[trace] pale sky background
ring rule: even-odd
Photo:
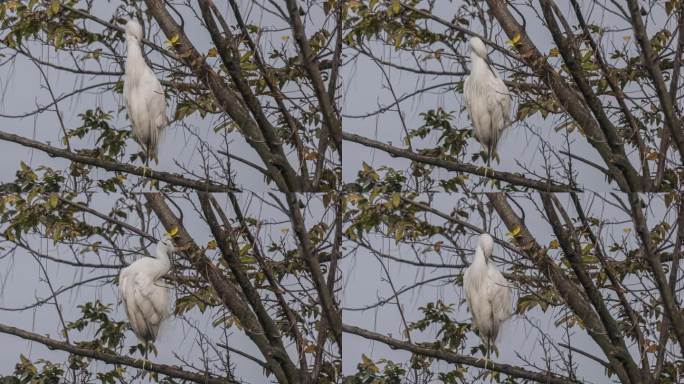
[[[344,286],[343,307],[355,307],[370,303],[377,297],[387,297],[390,290],[380,278],[382,272],[376,260],[362,249],[348,255],[342,264]],[[42,87],[36,67],[19,58],[14,67],[0,69],[0,91],[4,96],[0,105],[0,113],[15,114],[27,111],[48,101],[48,94]],[[501,162],[496,169],[519,170],[514,160],[539,168],[544,160],[538,150],[540,137],[559,147],[564,140],[550,128],[557,122],[531,119],[532,131],[517,125],[509,129],[500,144]],[[4,288],[0,293],[0,307],[16,307],[29,304],[37,297],[46,297],[48,289],[41,281],[36,263],[27,255],[17,253],[16,257],[0,259],[0,278]],[[368,112],[379,104],[384,105],[390,101],[378,69],[362,57],[358,62],[343,69],[344,87],[343,113],[350,114]],[[502,354],[497,361],[517,363],[516,351],[533,359],[540,356],[537,331],[524,319],[516,318],[508,323],[499,343]],[[199,354],[194,331],[179,319],[167,322],[157,345],[160,354],[155,362],[176,363],[172,351],[186,358],[197,359]],[[158,169],[179,171],[172,159],[191,166],[199,163],[196,141],[184,128],[173,126],[166,131]],[[0,142],[0,149],[7,159],[0,173],[0,180],[12,180],[21,160],[32,166],[47,164],[59,169],[66,169],[68,162],[7,142]],[[10,374],[21,352],[34,360],[42,357],[58,359],[66,355],[9,335],[0,334],[0,344],[5,352],[0,353],[0,374]],[[403,170],[409,162],[358,145],[345,143],[343,173],[346,181],[353,180],[363,161],[376,167],[389,164]],[[383,357],[404,361],[409,355],[354,336],[344,335],[344,373],[353,373],[363,352],[376,360]],[[3,118],[1,130],[55,143],[60,135],[54,113],[45,112],[36,119],[12,120]],[[379,120],[344,119],[344,130],[400,144],[402,135],[397,114],[387,114]],[[48,305],[37,311],[16,312],[0,311],[0,323],[21,327],[39,333],[57,335],[54,308]],[[395,306],[389,305],[378,311],[344,312],[344,322],[397,336],[401,330]],[[427,286],[401,296],[409,321],[418,319],[418,307],[439,297],[450,304],[461,299],[461,288],[451,283],[440,286]],[[60,104],[67,126],[76,126],[78,113],[104,104],[106,110],[115,110],[122,105],[118,95],[90,93]],[[401,103],[409,126],[419,125],[418,113],[438,106],[457,111],[461,106],[460,97],[451,92],[442,92]],[[74,306],[96,298],[113,304],[116,286],[88,287],[59,297],[66,317],[73,320],[79,312]],[[453,272],[445,270],[425,270],[393,265],[393,280],[401,287],[416,281]],[[234,162],[238,185],[265,196],[263,176]],[[93,82],[89,77],[79,78],[47,70],[56,94],[70,92],[76,84]],[[192,16],[186,15],[186,32],[198,49],[205,51],[211,46],[208,35]],[[553,316],[534,310],[528,313],[528,318],[555,339],[562,337],[562,330],[555,329]],[[261,367],[235,356],[239,375],[249,383],[263,383]],[[422,85],[415,77],[388,70],[399,95],[411,92]],[[48,264],[50,274],[59,284],[66,285],[81,277],[73,268]],[[528,32],[543,50],[551,44],[551,38],[534,18],[528,18]],[[528,227],[543,240],[550,241],[550,230],[530,206]],[[217,121],[201,120],[194,116],[186,121],[201,138],[215,137],[211,128]],[[606,191],[602,176],[585,167],[581,170],[585,188]],[[208,240],[211,234],[198,218],[185,214],[187,226],[198,240]],[[582,365],[581,373],[590,381],[599,382],[604,369],[593,363],[577,358]],[[254,161],[257,157],[237,134],[232,134],[230,149]],[[249,340],[236,331],[229,339],[231,345],[255,352]],[[435,206],[448,213],[458,196],[436,196]],[[592,342],[579,331],[572,341],[577,347],[597,350]],[[112,2],[99,2],[95,14],[108,20],[113,8]],[[250,208],[262,218],[275,215],[272,209],[255,201]],[[580,138],[575,153],[596,159],[594,150]],[[253,22],[261,20],[262,25],[273,25],[273,18],[253,8]],[[112,196],[95,196],[95,208],[107,209],[111,206]],[[211,329],[211,319],[206,316],[193,316],[200,328]],[[120,129],[128,125],[125,114],[115,115],[112,125]],[[464,113],[454,119],[454,125],[461,127],[469,123]],[[379,244],[383,250],[400,253],[393,242]],[[459,320],[470,318],[463,305],[455,313]],[[34,52],[51,59],[53,52],[34,47]],[[51,241],[41,241],[42,250],[53,252]],[[607,218],[616,213],[609,206],[601,214]],[[113,318],[124,319],[123,311],[116,307]],[[129,332],[125,343],[132,346],[135,337]],[[662,214],[662,210],[655,208],[650,213],[654,218]],[[460,2],[444,2],[444,11]],[[449,70],[462,71],[460,64],[453,63]],[[496,226],[494,232],[501,237],[506,230]],[[468,150],[479,151],[479,145],[473,141]],[[439,78],[434,83],[461,80]],[[172,114],[175,108],[172,100],[167,113]],[[389,49],[375,55],[393,55]],[[161,59],[153,53],[150,58],[153,62]],[[502,254],[501,247],[495,246],[495,254]],[[427,137],[426,143],[434,143],[435,137]],[[500,55],[492,55],[492,61],[501,60]],[[594,197],[586,195],[583,200],[588,203]],[[613,21],[608,17],[603,22],[608,25]],[[430,339],[429,331],[420,337]],[[499,42],[506,41],[505,37],[496,37]],[[314,218],[318,213],[315,209],[310,213]],[[595,210],[605,208],[596,203]],[[475,238],[467,240],[472,247]],[[456,261],[456,254],[447,256]],[[244,195],[243,202],[252,197]]]

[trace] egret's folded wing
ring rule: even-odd
[[[497,76],[495,77],[490,77],[488,84],[488,89],[490,90],[490,94],[488,98],[488,109],[492,115],[492,121],[494,126],[501,127],[502,130],[510,124],[511,118],[511,99],[509,91],[502,79]]]
[[[159,143],[162,131],[168,123],[168,119],[166,115],[166,102],[163,89],[159,81],[150,70],[143,76],[141,89],[144,89],[145,95],[144,101],[149,121],[148,141],[149,145],[148,149],[153,157],[157,157]]]
[[[157,288],[152,280],[144,274],[125,268],[120,274],[119,288],[122,301],[131,327],[138,338],[142,340],[155,340],[161,322],[167,315],[168,311],[158,309],[163,305],[168,304],[168,298],[162,303],[155,303],[155,300],[163,300],[163,294],[157,293]]]
[[[135,273],[127,269],[123,269],[120,275],[119,288],[121,297],[125,310],[128,319],[132,329],[138,338],[143,340],[147,339],[147,325],[146,327],[144,316],[138,304],[137,293],[137,288],[135,283],[136,277]]]
[[[162,321],[171,315],[170,294],[170,288],[159,281],[156,281],[154,287],[150,293],[149,297],[153,304],[157,312],[160,316]]]
[[[146,330],[152,340],[156,339],[157,332],[162,319],[163,313],[160,313],[155,306],[154,300],[155,282],[147,276],[143,274],[137,274],[135,281],[135,300],[144,320]]]
[[[471,77],[469,74],[465,79],[463,85],[463,95],[464,101],[463,99],[467,109],[472,93],[472,86],[471,81],[472,83]]]
[[[143,87],[149,92],[147,99],[147,106],[150,111],[150,115],[153,119],[163,116],[166,120],[166,101],[163,87],[152,71],[150,71],[145,73],[142,80]],[[158,126],[156,128],[160,129],[164,126]]]
[[[129,102],[130,95],[131,91],[130,80],[129,82],[127,78],[124,80],[123,91],[123,97],[124,105],[128,108],[130,103]]]
[[[466,300],[470,308],[471,302],[471,290],[470,288],[472,283],[471,280],[471,270],[469,267],[464,274],[463,279],[464,295],[465,293]]]
[[[511,291],[509,283],[497,269],[492,266],[491,265],[488,272],[490,280],[492,283],[489,288],[488,297],[490,298],[490,302],[492,306],[492,315],[495,320],[501,322],[510,317],[512,313],[511,300]]]

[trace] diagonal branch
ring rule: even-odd
[[[268,119],[259,101],[249,85],[241,67],[240,58],[240,53],[237,46],[237,42],[227,25],[223,29],[223,34],[219,29],[211,9],[213,2],[209,0],[200,0],[199,4],[202,16],[214,44],[229,74],[241,96],[244,104],[251,113],[258,128],[263,136],[265,143],[273,154],[277,154],[279,158],[285,159],[285,155],[279,138],[277,137],[276,130]],[[281,170],[288,180],[292,181],[297,180],[297,176],[293,169],[289,166],[281,166]],[[220,17],[220,13],[216,16]]]
[[[159,193],[144,193],[148,205],[154,212],[164,227],[168,231],[174,228],[179,229],[176,242],[181,244],[182,248],[186,248],[185,255],[202,277],[208,281],[217,293],[223,304],[239,321],[246,334],[256,345],[266,360],[270,371],[274,373],[277,380],[282,383],[290,383],[284,368],[276,357],[277,352],[273,350],[256,317],[247,304],[238,287],[221,272],[216,265],[207,258],[184,227],[182,223],[175,215],[167,205],[163,196]]]
[[[265,335],[275,352],[274,357],[279,360],[281,365],[285,368],[286,372],[294,382],[295,378],[298,376],[297,369],[289,358],[281,339],[281,334],[275,322],[269,315],[258,292],[242,269],[243,267],[239,258],[239,246],[236,240],[232,236],[233,228],[222,228],[215,215],[210,200],[210,195],[206,193],[199,193],[198,195],[203,214],[217,243],[223,257],[224,258],[250,306],[256,315]]]
[[[566,222],[564,226],[561,222],[556,212],[551,194],[542,193],[541,196],[542,203],[548,220],[559,242],[564,254],[583,288],[590,302],[598,314],[601,321],[607,333],[613,344],[617,357],[625,367],[632,380],[638,382],[640,373],[636,364],[632,358],[624,342],[624,336],[621,331],[619,325],[611,314],[599,290],[595,285],[585,267],[581,256],[579,252],[580,245],[574,236],[574,229],[571,222]]]
[[[289,163],[282,153],[274,153],[266,143],[266,139],[256,123],[244,106],[239,94],[229,87],[221,76],[210,67],[204,58],[197,50],[181,27],[172,17],[166,8],[166,3],[162,0],[145,0],[148,10],[157,22],[167,38],[176,40],[174,48],[183,62],[204,85],[210,89],[217,102],[221,107],[239,127],[245,139],[258,154],[263,162],[267,167],[272,178],[280,190],[286,191],[299,189],[298,180],[293,180],[286,175],[294,174]]]
[[[642,182],[639,176],[634,169],[632,169],[625,153],[623,144],[618,136],[618,131],[607,115],[602,102],[594,92],[586,76],[586,71],[582,68],[581,63],[577,61],[576,51],[572,46],[571,37],[564,37],[556,21],[550,0],[540,0],[540,2],[547,25],[559,49],[561,55],[588,108],[592,112],[603,135],[612,153],[615,163],[623,172],[632,189],[637,190],[643,190]]]
[[[636,39],[640,46],[642,59],[652,79],[661,104],[661,110],[664,116],[671,135],[679,151],[682,161],[684,161],[684,134],[680,120],[676,112],[674,102],[667,88],[661,71],[656,60],[656,55],[649,39],[647,33],[641,14],[640,6],[636,0],[628,0],[627,2]]]
[[[684,353],[684,318],[680,307],[677,301],[677,297],[671,289],[661,263],[660,257],[656,251],[642,208],[642,202],[638,194],[631,192],[628,196],[632,215],[632,219],[643,249],[643,256],[650,266],[655,284],[661,295],[664,308],[680,346],[680,350]],[[675,255],[677,258],[680,251],[676,249]]]
[[[521,56],[538,77],[547,84],[563,107],[583,130],[590,144],[595,148],[609,168],[611,174],[620,188],[627,191],[643,189],[639,175],[623,154],[619,153],[614,153],[611,147],[607,142],[605,135],[582,99],[573,88],[569,86],[566,82],[547,61],[534,44],[524,29],[511,13],[509,9],[509,2],[502,0],[487,0],[490,11],[510,39],[519,39],[515,46]]]
[[[328,324],[333,332],[333,337],[337,344],[341,353],[342,348],[341,325],[341,312],[338,307],[332,292],[329,288],[321,269],[319,256],[312,243],[300,208],[298,199],[294,193],[286,193],[286,199],[289,210],[289,214],[293,229],[297,237],[300,256],[304,261],[311,275],[311,279],[317,292],[322,310]]]
[[[72,152],[68,150],[54,147],[44,143],[17,135],[0,131],[0,140],[2,140],[16,143],[26,147],[37,149],[53,157],[58,157],[67,159],[74,162],[95,166],[110,171],[121,172],[149,178],[165,182],[172,185],[194,189],[199,191],[214,192],[218,192],[237,191],[233,187],[214,183],[210,181],[192,180],[179,175],[161,171],[156,171],[151,169],[94,157]]]
[[[552,192],[567,192],[575,190],[571,187],[550,181],[546,182],[542,181],[532,180],[525,177],[511,173],[498,171],[487,168],[440,158],[419,154],[407,149],[400,148],[358,135],[346,132],[342,132],[343,140],[354,142],[369,147],[379,149],[393,156],[406,158],[415,161],[440,167],[451,171],[468,173],[492,179],[506,182],[515,185],[530,188],[541,191]]]
[[[308,74],[320,105],[321,113],[327,129],[326,133],[333,137],[332,145],[341,153],[342,131],[341,123],[338,116],[335,111],[333,101],[326,90],[321,73],[315,59],[314,54],[307,37],[304,28],[300,15],[300,9],[296,0],[286,0],[288,12],[290,17],[290,22],[296,42],[297,42],[302,63]]]
[[[578,195],[572,192],[571,197],[576,212],[582,225],[579,230],[586,233],[594,248],[598,259],[603,267],[616,295],[624,310],[632,323],[631,328],[636,335],[640,353],[642,356],[642,369],[648,369],[647,357],[643,350],[646,344],[644,335],[639,324],[639,318],[633,307],[630,304],[628,299],[625,294],[626,289],[624,288],[616,271],[604,252],[598,238],[592,229],[590,224],[589,219],[582,208]]]
[[[391,348],[403,350],[456,364],[463,364],[475,367],[484,368],[503,373],[512,377],[548,384],[564,384],[577,383],[577,381],[559,376],[550,372],[535,372],[507,364],[493,362],[482,358],[461,355],[453,352],[416,345],[409,342],[396,339],[384,335],[347,324],[342,324],[342,330],[346,333],[353,334],[368,339],[378,341],[387,345]]]
[[[622,382],[627,383],[632,382],[620,358],[621,354],[608,337],[599,317],[589,304],[588,300],[578,288],[575,283],[570,280],[563,271],[548,255],[546,249],[541,247],[523,222],[513,210],[508,202],[505,193],[487,193],[488,199],[509,231],[519,233],[514,237],[520,249],[526,252],[528,259],[535,263],[542,274],[548,278],[554,285],[559,294],[578,318],[582,321],[588,333],[599,346],[607,357],[611,366]]]
[[[225,378],[221,378],[206,374],[194,373],[183,370],[181,368],[169,365],[153,363],[145,360],[122,356],[75,345],[6,325],[0,323],[0,333],[12,335],[28,340],[40,343],[53,350],[59,350],[101,361],[109,364],[122,365],[146,370],[162,374],[170,377],[202,384],[215,384],[238,383],[238,382]]]

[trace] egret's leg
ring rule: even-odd
[[[142,177],[145,178],[147,173],[150,168],[149,167],[150,156],[149,151],[146,146],[145,151],[145,159],[143,167],[143,173]],[[144,184],[144,180],[143,179],[143,184]]]
[[[495,139],[494,139],[490,137],[490,139],[487,145],[488,150],[487,153],[487,170],[486,170],[485,175],[486,177],[486,172],[488,171],[491,166],[491,159],[494,154],[494,147]],[[496,132],[494,126],[493,127],[493,122],[490,117],[490,132]]]
[[[145,364],[148,360],[148,355],[149,343],[146,339],[144,342],[144,356],[142,368],[144,372],[145,370]]]

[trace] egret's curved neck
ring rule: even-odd
[[[125,66],[126,75],[130,77],[137,77],[141,75],[143,71],[146,66],[146,64],[143,58],[140,44],[136,38],[130,36],[126,36],[127,44],[127,57],[126,61]]]
[[[486,254],[482,248],[478,246],[475,251],[475,256],[473,262],[477,262],[481,263],[486,264],[490,256]]]
[[[158,272],[159,277],[165,274],[169,271],[171,267],[171,263],[169,258],[167,249],[158,246],[156,253],[156,258],[159,262],[159,266],[160,268]]]
[[[473,50],[471,53],[471,72],[474,72],[489,71],[489,67],[486,61],[476,53]]]

